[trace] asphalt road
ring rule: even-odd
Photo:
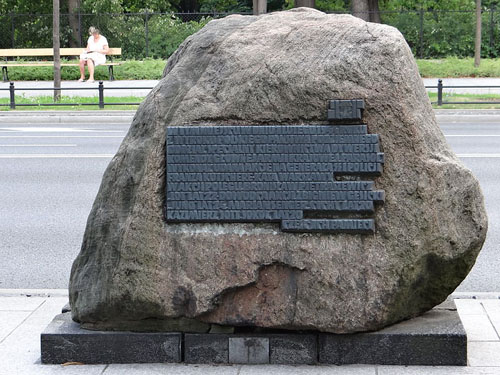
[[[0,288],[66,288],[72,262],[79,251],[87,218],[105,169],[128,129],[128,122],[111,122],[105,118],[95,125],[73,121],[65,123],[43,123],[35,117],[30,117],[30,122],[4,120],[0,119]],[[438,115],[438,119],[450,145],[480,181],[485,197],[489,220],[489,228],[487,240],[472,272],[457,290],[461,292],[499,292],[500,286],[500,199],[500,115],[480,115],[464,113],[457,115]]]
[[[489,222],[488,234],[485,243],[473,269],[457,290],[463,292],[500,292],[500,237],[500,115],[486,115],[480,116],[470,113],[463,113],[458,116],[438,115],[437,118],[449,144],[465,165],[470,169],[479,180],[485,199]]]
[[[64,288],[68,285],[69,272],[72,262],[79,250],[87,217],[98,189],[103,172],[127,131],[128,125],[107,123],[94,125],[71,124],[12,124],[0,123],[0,288]]]

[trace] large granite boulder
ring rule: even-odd
[[[259,16],[231,16],[210,22],[201,31],[187,39],[168,61],[163,78],[139,108],[127,136],[107,169],[89,218],[82,247],[71,271],[70,294],[73,318],[87,328],[104,329],[170,330],[204,331],[210,323],[225,325],[243,325],[292,329],[309,329],[339,333],[373,330],[420,314],[443,301],[468,274],[486,237],[487,219],[478,182],[451,151],[439,128],[410,50],[401,34],[392,27],[364,22],[348,15],[329,15],[310,9],[301,8]],[[165,200],[165,139],[167,126],[185,125],[325,124],[327,99],[365,99],[364,119],[370,133],[378,133],[385,158],[384,174],[375,179],[376,188],[385,190],[385,203],[377,209],[375,234],[335,234],[283,233],[275,223],[166,224],[163,211]]]

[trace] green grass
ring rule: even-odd
[[[429,93],[429,97],[432,103],[433,108],[438,109],[500,109],[500,94],[449,94],[443,93],[443,102],[473,102],[477,101],[488,102],[496,102],[498,103],[484,104],[445,104],[441,106],[437,106],[437,93]]]
[[[99,109],[97,97],[62,97],[59,103],[68,105],[60,106],[49,105],[54,103],[52,96],[28,97],[20,96],[16,96],[15,100],[16,106],[16,110],[95,110]],[[108,105],[105,103],[140,103],[145,97],[137,97],[131,96],[129,97],[105,97],[104,100],[105,105],[104,109],[109,110],[136,110],[139,105]],[[0,98],[0,110],[6,111],[10,109],[9,105],[10,101],[8,98]],[[33,104],[29,106],[24,106],[19,104]],[[80,105],[77,103],[84,103],[88,105]]]
[[[450,57],[442,59],[434,59],[430,60],[422,59],[416,59],[421,76],[425,78],[447,78],[470,77],[500,77],[500,59],[482,59],[479,67],[475,69],[473,58],[465,58]]]

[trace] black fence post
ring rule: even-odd
[[[10,98],[10,109],[14,109],[16,108],[15,99],[15,89],[13,81],[12,83],[11,81],[9,86]]]
[[[442,96],[443,92],[443,84],[442,79],[438,79],[438,83],[437,87],[438,91],[438,100],[437,104],[438,106],[442,106],[443,104]]]
[[[99,108],[102,109],[103,109],[105,104],[104,103],[104,88],[103,81],[99,81],[99,87],[98,85],[99,95]]]
[[[423,59],[424,51],[424,29],[423,31],[424,25],[424,11],[422,7],[419,12],[419,55],[420,59]]]
[[[149,32],[148,25],[149,13],[150,12],[146,11],[145,16],[145,55],[146,59],[148,57],[149,47]]]

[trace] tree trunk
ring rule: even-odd
[[[304,7],[315,8],[315,0],[296,0],[295,3],[295,7]]]
[[[370,13],[369,14],[369,18],[370,22],[379,23],[381,23],[381,19],[380,14],[378,0],[368,0],[369,9]]]
[[[352,0],[351,4],[352,6],[352,15],[356,17],[360,18],[366,21],[371,22],[381,23],[378,0]]]
[[[79,8],[79,0],[68,0],[68,15],[69,19],[68,19],[71,30],[71,37],[69,41],[70,47],[75,48],[81,46],[80,29],[80,24],[78,16]]]
[[[253,0],[253,13],[254,15],[258,15],[267,13],[267,0]]]
[[[481,51],[481,22],[482,24],[481,17],[481,0],[476,0],[476,25],[475,46],[475,50],[474,65],[475,67],[479,67],[480,63]]]
[[[352,15],[356,17],[360,18],[366,21],[369,21],[369,11],[368,0],[352,0],[351,4],[352,6]]]
[[[60,41],[59,20],[60,14],[59,4],[59,0],[53,0],[53,43],[54,65],[54,102],[60,101],[61,93],[60,89],[61,85],[61,72],[60,49]]]

